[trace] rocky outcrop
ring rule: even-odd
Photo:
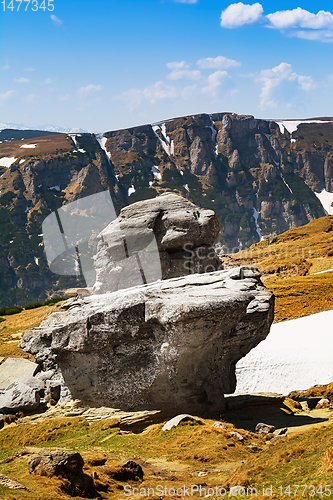
[[[110,223],[100,234],[97,239],[98,243],[97,252],[95,258],[96,282],[92,293],[104,293],[158,280],[183,276],[188,274],[217,271],[221,269],[222,265],[212,246],[220,230],[220,225],[213,211],[202,209],[182,197],[175,194],[165,194],[154,199],[138,202],[122,209],[117,219]]]
[[[236,384],[235,373],[235,363],[267,336],[273,317],[273,295],[261,284],[259,272],[250,268],[237,268],[229,270],[203,274],[194,274],[179,278],[175,278],[105,294],[69,300],[63,305],[67,310],[52,315],[38,327],[25,333],[20,345],[23,349],[33,354],[43,370],[54,370],[56,378],[62,381],[62,397],[68,395],[94,405],[98,403],[117,408],[132,409],[153,409],[168,412],[177,410],[181,413],[192,411],[218,411],[224,408],[224,394],[233,392]]]
[[[326,214],[316,194],[324,189],[333,193],[333,120],[327,119],[314,123],[304,122],[291,134],[282,123],[231,113],[216,113],[182,117],[154,125],[147,125],[100,134],[57,135],[32,139],[38,145],[28,153],[20,147],[20,141],[0,143],[0,156],[17,158],[10,168],[0,167],[0,204],[2,239],[0,243],[0,305],[25,304],[46,299],[63,292],[65,288],[86,286],[82,277],[58,276],[49,271],[44,253],[41,225],[46,216],[68,203],[104,190],[109,190],[117,213],[126,205],[151,198],[170,190],[182,195],[195,204],[214,211],[221,225],[217,243],[224,253],[233,253],[246,248],[260,240],[300,226]]]

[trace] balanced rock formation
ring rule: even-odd
[[[259,273],[254,269],[245,267],[168,279],[99,295],[70,299],[62,306],[67,310],[52,314],[38,327],[24,333],[21,346],[24,350],[33,354],[44,371],[54,370],[54,377],[62,383],[62,397],[68,395],[94,405],[99,404],[124,409],[157,409],[167,412],[218,411],[224,408],[224,393],[233,393],[236,384],[235,363],[267,336],[273,319],[274,297],[261,283]]]
[[[220,230],[220,225],[214,211],[200,208],[181,196],[170,193],[155,198],[134,203],[122,209],[117,219],[112,222],[99,234],[97,252],[95,259],[96,282],[92,292],[100,294],[155,281],[159,279],[167,279],[195,273],[212,272],[223,268],[212,246]]]

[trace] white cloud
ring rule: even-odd
[[[43,83],[44,84],[48,85],[54,82],[53,81],[53,80],[49,78],[48,78],[44,80]]]
[[[103,90],[103,86],[101,85],[95,85],[91,84],[85,87],[81,87],[78,91],[79,96],[83,98],[87,97],[90,93],[94,93]]]
[[[190,80],[200,80],[201,76],[201,72],[199,70],[195,70],[179,69],[180,70],[175,69],[168,75],[167,76],[168,79],[173,80],[187,79]]]
[[[188,68],[189,66],[190,65],[186,64],[186,61],[182,61],[178,62],[170,62],[165,65],[170,69],[177,69]]]
[[[299,94],[299,90],[308,91],[312,90],[316,87],[313,79],[309,76],[298,75],[292,68],[290,64],[284,62],[279,65],[270,69],[262,70],[256,79],[262,84],[262,90],[260,96],[260,109],[272,108],[276,108],[284,102],[289,102],[295,94]]]
[[[6,65],[4,66],[0,69],[5,70],[9,69],[9,65]]]
[[[272,27],[282,30],[282,29],[295,28],[312,29],[316,30],[329,29],[333,30],[333,15],[327,11],[319,11],[316,15],[310,12],[299,7],[293,10],[279,11],[266,16],[269,20]]]
[[[221,14],[221,26],[225,28],[236,28],[248,24],[252,24],[258,21],[266,21],[265,28],[277,29],[287,36],[291,36],[311,40],[318,40],[324,42],[333,42],[333,15],[331,12],[322,10],[315,14],[300,7],[291,10],[277,11],[263,16],[263,7],[259,2],[252,5],[246,5],[240,2],[228,6]]]
[[[28,67],[24,68],[24,71],[29,72],[34,72],[35,70],[35,68],[31,67]]]
[[[19,83],[28,83],[30,80],[26,78],[22,78],[24,77],[18,79],[14,79],[14,82]]]
[[[219,70],[209,75],[208,80],[207,78],[208,85],[202,88],[202,92],[206,94],[208,94],[212,96],[215,96],[219,87],[220,87],[229,80],[229,84],[231,80],[230,77],[226,71],[223,71]]]
[[[65,94],[67,95],[60,96],[58,97],[60,101],[67,101],[71,99],[71,95],[69,94]]]
[[[12,90],[10,90],[2,94],[0,94],[0,105],[3,104],[9,99],[16,94],[16,91]]]
[[[52,21],[53,21],[54,25],[59,26],[60,26],[64,23],[61,20],[54,15],[52,15],[50,16]]]
[[[133,110],[140,105],[143,101],[147,101],[153,104],[159,101],[179,97],[180,94],[178,90],[173,86],[166,85],[163,81],[159,81],[152,85],[142,90],[138,89],[133,89],[124,92],[119,96],[115,99],[120,99],[126,102],[127,107],[131,110]]]
[[[202,69],[224,69],[242,66],[240,65],[242,64],[235,60],[229,59],[223,56],[218,56],[214,58],[210,57],[207,58],[203,58],[197,61],[197,65]]]
[[[221,18],[221,26],[225,28],[234,28],[242,26],[246,24],[251,24],[258,21],[262,16],[263,12],[263,8],[260,3],[256,3],[252,5],[244,4],[241,2],[229,5],[226,9],[222,11]]]

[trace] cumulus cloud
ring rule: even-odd
[[[52,15],[50,17],[54,24],[54,25],[59,26],[60,26],[64,23],[57,17],[58,16]]]
[[[168,67],[168,68],[173,70],[176,69],[188,68],[189,66],[190,65],[186,64],[186,61],[182,61],[178,62],[177,61],[173,62],[170,62],[165,65]]]
[[[57,98],[61,101],[67,101],[71,99],[71,95],[70,94],[66,94],[62,96],[60,96]]]
[[[236,28],[242,26],[246,24],[251,24],[257,22],[262,16],[263,12],[263,8],[260,3],[256,3],[252,5],[246,4],[240,2],[233,4],[229,5],[226,9],[222,11],[221,18],[221,26],[225,28]]]
[[[213,57],[203,58],[197,61],[197,64],[199,68],[204,69],[225,69],[242,66],[241,65],[241,63],[235,60],[229,59],[223,56],[218,56],[214,58]]]
[[[299,90],[308,91],[315,89],[315,84],[313,80],[310,76],[299,75],[293,71],[292,67],[289,63],[282,62],[281,64],[271,69],[262,70],[256,80],[262,84],[262,90],[260,96],[260,109],[277,108],[282,102],[286,102],[292,98]]]
[[[258,3],[250,5],[239,2],[228,6],[221,14],[221,26],[225,28],[237,28],[246,24],[252,24],[260,21],[265,22],[265,28],[277,29],[288,36],[293,36],[310,40],[318,40],[324,42],[333,42],[333,15],[331,12],[322,10],[315,14],[300,7],[291,10],[277,11],[264,16],[262,4]]]
[[[35,68],[31,67],[28,67],[24,68],[24,71],[29,72],[34,72],[35,70]]]
[[[3,70],[8,70],[9,69],[9,65],[6,65],[1,68]]]
[[[5,103],[5,102],[16,94],[17,93],[13,90],[10,90],[2,94],[0,94],[0,105]]]
[[[53,80],[49,78],[45,79],[43,82],[43,84],[48,85],[54,82],[53,81]]]
[[[225,71],[223,71],[219,70],[209,75],[207,82],[208,84],[202,88],[202,92],[211,96],[216,96],[217,92],[217,91],[221,86],[226,84],[226,83],[230,84],[228,86],[230,87],[231,80],[229,74]]]
[[[22,97],[22,101],[25,103],[31,103],[36,102],[36,101],[38,97],[36,94],[32,93],[26,96]]]
[[[201,76],[201,72],[198,70],[179,69],[175,69],[168,75],[167,76],[168,79],[173,80],[179,80],[183,79],[192,80],[200,80]]]
[[[15,79],[14,78],[14,82],[19,83],[28,83],[30,80],[26,78],[22,77],[23,78]]]
[[[81,87],[78,91],[79,96],[83,98],[87,97],[90,93],[94,93],[103,90],[103,86],[102,85],[98,85],[90,84],[90,85],[83,87]]]

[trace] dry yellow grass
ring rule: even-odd
[[[315,220],[304,226],[290,230],[274,238],[265,240],[252,246],[248,249],[236,254],[223,256],[224,265],[233,267],[243,265],[256,267],[263,273],[262,280],[266,287],[270,289],[276,295],[275,322],[292,319],[327,310],[333,309],[333,272],[321,272],[333,269],[333,216],[327,216],[322,218]]]
[[[7,320],[0,324],[0,357],[23,357],[27,359],[33,360],[33,356],[23,351],[18,347],[19,341],[24,331],[39,326],[42,321],[48,317],[51,313],[55,311],[58,306],[57,304],[53,306],[46,306],[30,310],[25,310],[18,314],[7,316],[2,316]]]
[[[24,139],[20,141],[11,141],[0,144],[0,157],[4,157],[27,158],[36,156],[41,154],[45,155],[56,152],[56,149],[63,150],[64,153],[72,151],[74,148],[67,134],[56,134],[58,135],[45,136],[29,139]],[[36,144],[36,148],[21,148],[21,146],[26,144],[29,145]]]

